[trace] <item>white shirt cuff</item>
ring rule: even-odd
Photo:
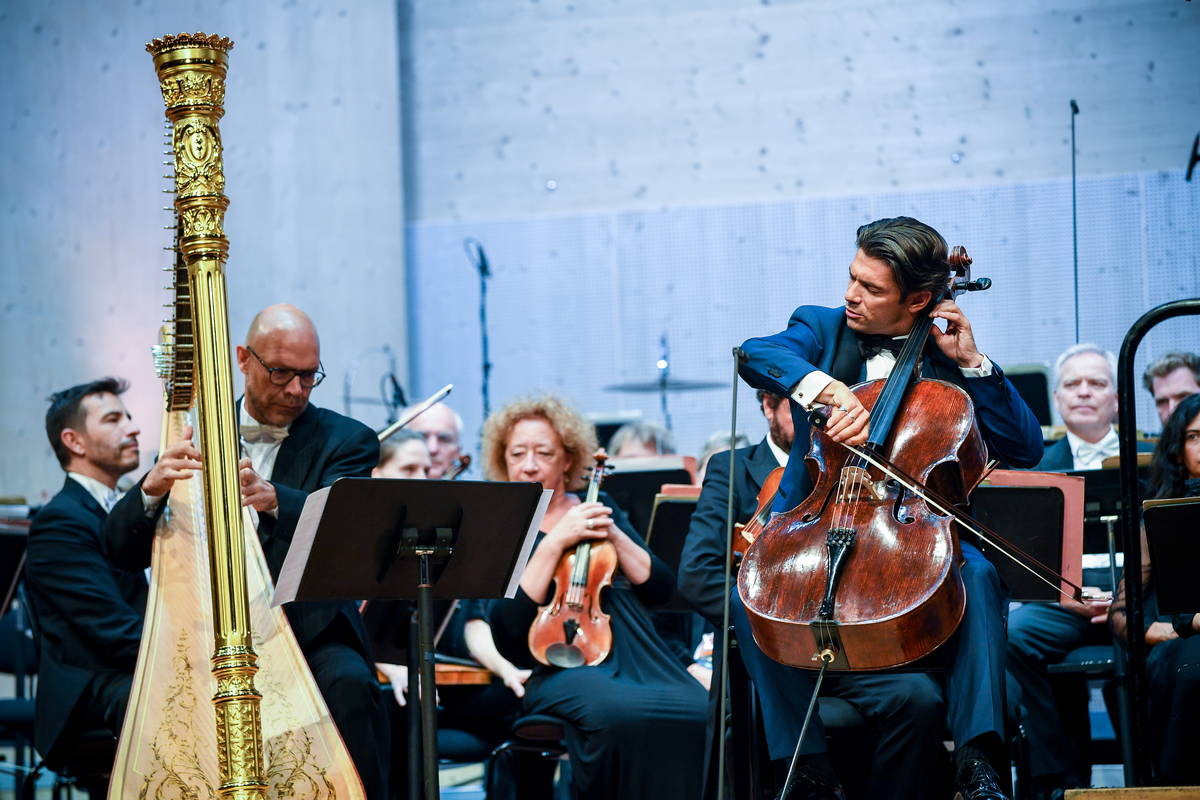
[[[970,368],[960,368],[961,372],[964,377],[972,378],[987,377],[993,374],[993,367],[992,363],[986,355],[981,354],[982,358],[982,362],[978,367]]]
[[[155,514],[159,506],[164,500],[166,495],[156,497],[152,497],[145,493],[145,491],[139,487],[144,509],[146,516],[151,517]]]
[[[811,410],[817,404],[816,399],[834,379],[823,372],[814,370],[798,382],[793,388],[790,395],[797,403],[807,410]]]

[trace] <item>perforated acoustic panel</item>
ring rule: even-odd
[[[478,276],[462,250],[465,236],[483,242],[494,275],[488,288],[492,409],[521,394],[547,390],[563,394],[583,411],[640,410],[644,419],[662,421],[658,395],[606,392],[607,385],[656,379],[661,337],[667,335],[672,378],[732,382],[732,348],[747,338],[783,329],[794,307],[803,304],[839,305],[858,225],[883,216],[911,215],[936,227],[951,244],[963,244],[973,258],[975,274],[993,278],[993,289],[961,299],[982,349],[999,364],[1051,364],[1075,339],[1070,183],[1064,180],[993,187],[796,200],[791,202],[611,213],[576,217],[411,225],[409,231],[411,354],[415,395],[452,381],[457,386],[450,402],[465,417],[467,442],[473,445],[482,423]],[[1152,306],[1174,299],[1200,296],[1200,206],[1197,185],[1184,182],[1182,172],[1119,175],[1081,180],[1078,187],[1080,336],[1117,352],[1129,325]],[[680,451],[695,454],[712,432],[730,427],[730,388],[670,395],[669,410]],[[1149,359],[1172,349],[1200,350],[1200,319],[1168,321],[1149,337],[1135,366],[1139,376]],[[755,441],[766,432],[751,391],[739,389],[739,427]],[[1138,424],[1151,431],[1159,427],[1149,395],[1138,389]]]

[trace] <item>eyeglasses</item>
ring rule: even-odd
[[[294,378],[298,378],[300,385],[304,388],[312,388],[318,385],[323,381],[325,374],[321,368],[313,370],[297,370],[289,368],[268,366],[258,354],[247,345],[246,350],[251,353],[260,364],[267,372],[271,383],[278,386],[287,386]],[[323,366],[319,361],[319,368]]]

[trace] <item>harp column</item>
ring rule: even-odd
[[[220,777],[219,797],[240,800],[258,800],[266,797],[259,694],[255,688],[256,657],[253,651],[243,543],[242,508],[237,464],[239,459],[224,268],[229,250],[222,223],[229,200],[224,194],[223,152],[218,126],[222,114],[229,52],[233,44],[228,38],[198,33],[163,37],[146,45],[154,61],[171,128],[175,171],[174,203],[181,230],[178,243],[187,269],[192,309],[196,368],[197,428],[205,468],[201,471],[208,536],[215,643],[212,665],[217,688],[214,697]]]

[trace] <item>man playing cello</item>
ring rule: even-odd
[[[859,446],[868,440],[870,414],[850,388],[854,383],[888,377],[896,361],[896,353],[921,314],[945,321],[945,331],[932,327],[921,364],[924,377],[944,380],[963,388],[970,397],[990,456],[1019,467],[1033,467],[1042,455],[1042,438],[1036,419],[999,368],[977,349],[969,321],[954,301],[944,300],[929,310],[931,299],[948,285],[947,243],[934,229],[909,217],[879,220],[859,228],[843,308],[798,307],[784,332],[744,342],[740,375],[750,386],[789,397],[796,434],[794,448],[773,510],[781,512],[798,506],[814,488],[804,461],[810,438],[809,410],[821,405],[831,409],[825,431],[834,442]],[[972,544],[963,542],[961,573],[966,593],[965,613],[956,632],[938,651],[946,670],[946,702],[955,748],[958,795],[967,800],[1007,800],[1000,776],[1008,771],[1004,734],[1005,628],[1006,595],[995,569]],[[772,661],[755,644],[744,604],[735,593],[731,610],[747,667],[761,696],[771,758],[789,758],[798,740],[817,674]],[[827,759],[819,718],[813,720],[800,751],[798,791],[793,797],[826,798],[844,797]]]

